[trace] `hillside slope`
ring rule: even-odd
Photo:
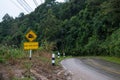
[[[40,45],[43,46],[48,44],[53,43],[56,48],[54,48],[61,51],[62,52],[66,52],[69,56],[70,54],[75,55],[105,55],[116,56],[120,56],[120,44],[119,37],[120,29],[119,31],[120,25],[120,8],[119,3],[120,5],[120,0],[71,0],[67,2],[63,3],[58,3],[54,1],[56,0],[46,0],[45,3],[41,4],[35,11],[28,15],[25,15],[21,14],[18,18],[14,19],[10,16],[9,15],[5,15],[3,19],[3,22],[0,23],[0,43],[3,44],[12,45],[16,45],[20,48],[24,41],[26,41],[25,36],[26,33],[31,29],[35,31],[37,33],[38,37],[36,41],[40,42]]]

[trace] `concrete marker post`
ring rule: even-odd
[[[58,58],[60,58],[60,52],[58,52]]]
[[[52,66],[55,66],[55,54],[53,52],[52,57]]]
[[[65,52],[63,52],[63,57],[65,57]]]

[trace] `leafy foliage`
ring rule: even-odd
[[[81,56],[88,55],[103,55],[116,56],[120,56],[120,42],[119,38],[120,28],[120,8],[119,3],[120,5],[120,0],[70,0],[66,2],[62,3],[59,3],[54,0],[46,0],[45,3],[41,4],[35,11],[28,15],[24,15],[22,12],[18,17],[19,18],[14,19],[7,14],[3,17],[3,22],[0,23],[0,43],[6,45],[4,44],[11,45],[15,45],[19,47],[21,47],[22,43],[27,40],[24,37],[28,30],[32,29],[36,32],[38,36],[37,40],[40,44],[40,45],[44,47],[44,43],[46,42],[50,44],[54,43],[54,47],[58,47],[56,49],[61,50],[59,51],[65,52],[69,55],[83,55]]]

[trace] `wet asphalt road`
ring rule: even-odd
[[[67,59],[62,61],[61,63],[64,68],[72,74],[72,80],[120,80],[120,65],[108,62],[100,59],[92,58],[78,58],[80,59],[76,58],[70,58],[72,59]]]

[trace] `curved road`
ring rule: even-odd
[[[76,58],[70,58],[72,59],[67,59],[62,61],[61,63],[64,68],[72,74],[72,80],[120,80],[120,65],[108,62],[100,59],[94,58],[78,58],[80,59]]]

